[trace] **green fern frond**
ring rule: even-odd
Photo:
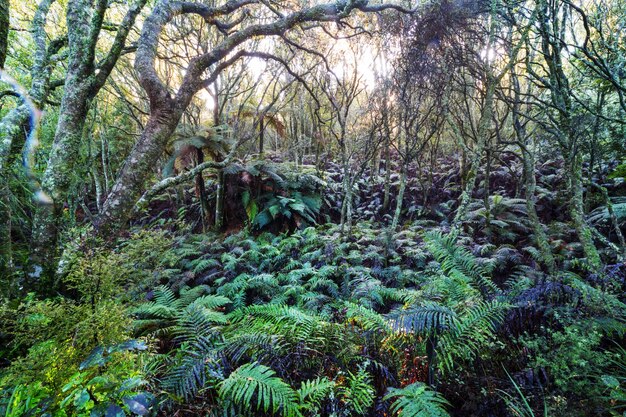
[[[458,318],[456,313],[448,307],[435,304],[425,304],[427,305],[411,307],[407,309],[398,310],[389,314],[390,324],[394,330],[406,333],[425,334],[442,331],[457,327]]]
[[[335,387],[336,383],[325,377],[319,377],[313,380],[303,381],[300,389],[297,390],[298,395],[301,406],[304,410],[312,411],[318,408],[322,402]]]
[[[402,388],[391,388],[385,398],[385,400],[392,399],[396,399],[390,408],[393,413],[397,413],[398,417],[449,417],[446,407],[450,405],[446,399],[423,383],[415,383]]]
[[[457,244],[458,233],[452,233],[445,235],[439,231],[431,231],[424,235],[427,248],[435,258],[439,262],[444,273],[456,279],[462,279],[470,281],[481,291],[489,295],[498,293],[498,289],[495,285],[488,277],[490,272],[486,265],[481,265],[476,262],[476,258],[465,248]]]
[[[214,387],[218,380],[224,379],[221,373],[221,366],[217,357],[211,347],[199,340],[194,343],[185,343],[179,349],[173,363],[165,373],[161,381],[161,385],[165,391],[170,393],[177,397],[188,401],[198,394],[200,390]]]
[[[388,333],[391,331],[391,327],[383,316],[368,308],[351,302],[346,302],[345,305],[347,306],[346,315],[347,318],[352,320],[362,328],[369,331],[379,331],[384,333]]]
[[[271,368],[257,363],[252,363],[243,365],[230,374],[220,385],[219,394],[222,399],[231,401],[237,407],[244,411],[248,412],[256,410],[274,414],[279,413],[284,417],[300,416],[298,405],[298,394],[290,386],[277,376]]]
[[[358,415],[365,415],[369,408],[373,405],[374,399],[374,390],[371,384],[371,376],[363,367],[355,374],[348,372],[348,373],[346,386],[341,387],[340,391],[342,394],[343,400],[348,408]]]
[[[459,318],[456,321],[449,331],[443,334],[440,339],[439,346],[439,359],[442,363],[444,369],[452,369],[457,358],[468,360],[474,357],[481,347],[485,345],[493,336],[497,325],[503,320],[506,310],[511,306],[494,300],[489,302],[481,302],[470,308]]]

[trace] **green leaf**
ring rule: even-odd
[[[78,370],[83,370],[89,368],[104,365],[107,361],[103,355],[105,349],[101,347],[96,347],[80,365]]]
[[[105,417],[124,417],[127,415],[126,414],[122,408],[117,405],[113,404],[110,404],[107,408],[106,410]]]
[[[149,413],[148,406],[149,408],[150,401],[146,394],[141,393],[131,397],[127,397],[123,399],[124,402],[131,412],[135,414],[143,416]]]
[[[86,403],[90,400],[90,396],[87,390],[88,389],[83,389],[77,393],[74,399],[74,404],[76,408],[80,409],[84,407]]]
[[[270,213],[273,219],[274,217],[274,220],[279,213],[280,213],[281,209],[278,205],[273,205],[267,208],[267,209]]]
[[[614,389],[619,387],[620,385],[619,381],[613,376],[607,375],[603,375],[601,378],[604,384],[609,387]]]

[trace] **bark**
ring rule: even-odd
[[[9,23],[10,19],[9,0],[0,0],[0,69],[4,68],[4,66],[7,54],[8,45]]]
[[[98,212],[101,210],[102,197],[103,195],[102,188],[102,184],[98,170],[96,164],[93,164],[92,171],[91,169],[91,174],[93,178],[95,191],[96,191],[96,204]]]
[[[523,165],[525,185],[525,195],[527,212],[533,232],[533,239],[541,254],[542,260],[552,275],[556,270],[556,262],[549,244],[547,235],[537,213],[535,201],[536,197],[535,193],[536,185],[534,155],[529,149],[523,146],[523,155],[522,159]]]
[[[570,216],[586,258],[592,268],[598,270],[601,266],[601,258],[594,244],[592,230],[585,221],[584,202],[584,190],[582,176],[582,152],[573,123],[572,91],[570,87],[569,80],[563,69],[562,52],[565,44],[562,40],[564,36],[563,30],[567,23],[567,12],[559,13],[557,9],[548,11],[548,7],[555,7],[554,3],[550,5],[544,0],[538,0],[537,4],[538,12],[539,32],[541,44],[541,50],[547,67],[548,77],[544,82],[548,84],[552,104],[557,113],[557,130],[556,136],[565,164],[565,171],[569,184],[570,197],[569,206]]]
[[[11,222],[12,218],[9,183],[7,178],[0,177],[0,276],[7,280],[1,283],[0,287],[4,287],[8,290],[12,285],[10,278],[12,273],[13,267],[12,239],[11,235],[12,231],[12,226]]]
[[[343,177],[342,186],[343,192],[343,196],[341,208],[340,227],[340,232],[342,236],[350,236],[352,229],[352,205],[353,183],[350,167],[350,161],[347,157],[345,147],[342,144]],[[347,234],[345,233],[347,228]]]
[[[527,213],[533,233],[533,239],[540,252],[542,264],[545,264],[550,274],[554,274],[557,269],[555,260],[545,231],[538,215],[535,202],[536,196],[535,155],[534,151],[531,147],[533,144],[526,131],[526,125],[522,122],[520,105],[522,101],[521,91],[518,77],[513,68],[511,74],[511,83],[514,93],[512,109],[512,115],[513,127],[517,138],[518,144],[522,152],[523,174],[525,189],[525,196]],[[532,85],[529,83],[526,93],[530,95]]]
[[[582,178],[582,156],[579,154],[573,157],[573,160],[567,161],[565,169],[570,181],[570,200],[569,205],[571,218],[587,259],[591,267],[597,269],[601,267],[601,259],[593,240],[593,234],[591,229],[585,219],[583,194],[584,196],[584,190]]]
[[[206,188],[204,178],[202,172],[199,172],[195,177],[195,192],[200,204],[202,220],[203,230],[206,231],[206,227],[207,221],[209,214],[209,210],[207,198],[206,193]],[[195,166],[202,164],[204,161],[204,152],[200,149],[196,149],[197,165]]]
[[[225,176],[223,170],[220,169],[218,172],[216,182],[216,194],[215,223],[214,225],[216,230],[221,230],[224,225],[224,213],[223,209],[224,207],[225,185]]]
[[[154,165],[161,155],[168,139],[174,131],[179,119],[182,115],[181,110],[166,114],[158,113],[151,117],[125,163],[103,206],[96,225],[100,233],[104,234],[110,231],[122,228],[125,224],[127,217],[135,204],[144,186],[146,178],[153,172]]]
[[[471,163],[463,191],[460,198],[460,202],[453,223],[453,229],[458,229],[465,218],[476,185],[477,173],[483,153],[491,132],[491,124],[493,115],[493,111],[495,88],[495,79],[489,75],[485,97],[484,106],[482,110],[478,125],[477,138],[476,146],[473,152]]]
[[[33,231],[32,254],[33,260],[49,272],[53,270],[59,231],[62,226],[62,213],[64,205],[68,204],[68,193],[74,180],[79,161],[80,148],[90,103],[104,85],[123,50],[127,36],[146,0],[138,0],[131,6],[119,26],[111,49],[106,57],[100,62],[96,62],[96,47],[108,4],[106,0],[80,0],[68,1],[67,12],[68,39],[69,55],[64,91],[61,103],[59,120],[56,127],[54,139],[47,166],[42,179],[42,189],[51,199],[52,204],[41,204],[37,207],[33,221]]]
[[[262,115],[260,116],[259,127],[259,154],[263,156],[264,150],[264,135],[265,131],[264,122],[264,116]]]
[[[389,124],[389,116],[386,110],[386,99],[385,102],[385,111],[383,115],[384,131],[385,139],[384,143],[385,149],[384,148],[385,156],[385,169],[384,190],[384,194],[382,210],[385,212],[389,206],[390,192],[390,187],[391,179],[390,181],[391,171],[391,130]]]
[[[491,216],[490,193],[490,187],[491,165],[491,150],[489,146],[486,147],[485,156],[486,161],[485,168],[485,172],[483,186],[483,203],[485,210],[485,226],[488,230],[491,225]]]
[[[50,90],[50,79],[56,54],[65,44],[64,39],[55,40],[48,44],[45,29],[46,21],[49,10],[54,0],[42,0],[38,6],[33,19],[31,30],[35,47],[33,62],[31,72],[32,82],[28,92],[19,91],[19,87],[15,86],[18,94],[22,96],[22,103],[7,113],[0,122],[0,197],[0,274],[9,277],[13,265],[11,235],[11,204],[10,200],[11,192],[9,182],[10,173],[9,166],[13,159],[15,149],[19,149],[34,127],[37,113],[43,107]],[[0,21],[0,30],[9,28]],[[4,11],[0,6],[0,15]],[[4,54],[1,58],[4,63]],[[5,41],[0,40],[0,44]]]
[[[406,188],[408,164],[403,162],[399,188],[394,215],[391,226],[392,233],[397,230],[402,209],[405,190]]]
[[[18,92],[22,96],[22,103],[4,116],[0,122],[0,173],[4,172],[10,160],[12,149],[22,147],[17,143],[17,139],[24,139],[33,127],[34,113],[43,108],[50,90],[50,77],[56,59],[55,54],[65,45],[65,40],[61,39],[48,43],[45,28],[48,11],[55,0],[42,0],[38,6],[31,27],[35,49],[31,74],[32,80],[30,89],[26,93]]]

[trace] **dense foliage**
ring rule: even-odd
[[[132,0],[0,0],[0,417],[120,417],[125,416],[442,417],[626,416],[626,6],[622,0],[434,0],[430,1]]]

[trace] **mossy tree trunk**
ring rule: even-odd
[[[539,250],[542,262],[547,268],[549,273],[553,274],[556,270],[556,262],[549,243],[547,235],[541,222],[536,209],[536,202],[535,153],[533,139],[527,134],[526,127],[528,120],[523,119],[521,106],[523,101],[521,88],[518,75],[512,67],[511,74],[511,85],[513,93],[511,109],[512,119],[513,126],[518,145],[522,153],[523,175],[525,191],[525,196],[527,213],[533,233],[533,239],[535,244]],[[532,93],[532,83],[528,83],[525,92],[526,97]]]
[[[549,3],[545,0],[537,0],[538,30],[541,53],[547,68],[547,77],[541,77],[529,66],[530,73],[537,78],[548,88],[552,106],[556,114],[552,119],[556,126],[555,137],[559,145],[564,162],[564,168],[569,188],[569,211],[572,222],[590,267],[598,270],[601,266],[601,259],[593,240],[593,234],[590,227],[586,222],[584,208],[584,189],[582,175],[583,158],[582,154],[583,150],[579,136],[574,125],[574,107],[572,101],[573,92],[563,66],[563,50],[566,46],[565,33],[570,16],[568,7],[559,3]]]
[[[477,172],[480,165],[487,142],[490,140],[496,82],[496,81],[490,72],[487,77],[487,84],[485,94],[484,103],[478,123],[477,134],[475,147],[471,150],[472,156],[468,172],[464,187],[460,197],[460,201],[453,222],[453,228],[458,229],[464,220],[476,186]]]
[[[4,68],[8,47],[8,39],[9,29],[10,15],[9,0],[0,0],[0,69]]]
[[[11,274],[12,264],[11,220],[11,195],[10,184],[11,166],[19,149],[24,145],[26,137],[33,132],[36,113],[44,107],[51,88],[51,73],[58,59],[57,54],[66,43],[65,37],[49,41],[45,29],[47,17],[54,0],[42,0],[38,5],[31,26],[31,31],[35,47],[33,61],[31,69],[31,85],[26,94],[29,100],[22,97],[22,103],[8,112],[0,121],[0,274],[7,277]],[[0,29],[8,29],[8,24],[0,23]],[[6,6],[8,11],[8,2],[0,7],[0,14],[5,11],[2,7]],[[0,17],[8,19],[8,14]]]
[[[391,226],[391,231],[395,233],[397,230],[403,206],[403,203],[406,186],[407,181],[408,161],[405,161],[402,165],[401,172],[400,181],[395,210]]]
[[[37,7],[31,26],[31,31],[35,48],[31,73],[31,85],[27,92],[29,100],[23,100],[22,103],[7,113],[0,122],[0,173],[5,170],[11,158],[11,150],[20,149],[22,144],[17,142],[19,139],[24,140],[26,135],[31,133],[33,112],[43,109],[51,89],[51,73],[58,59],[57,53],[66,43],[65,36],[49,42],[45,29],[48,13],[55,0],[42,0]]]
[[[127,36],[134,24],[136,18],[147,0],[138,0],[131,5],[117,29],[116,34],[109,52],[102,60],[97,61],[96,52],[97,44],[108,6],[108,0],[69,0],[67,7],[68,40],[69,56],[64,89],[53,143],[48,162],[42,181],[42,189],[50,198],[51,204],[41,204],[37,207],[33,221],[33,232],[32,253],[34,262],[50,274],[54,269],[54,258],[56,254],[59,232],[62,227],[62,213],[64,207],[68,202],[70,188],[80,167],[80,152],[84,129],[90,104],[104,85],[124,49]]]

